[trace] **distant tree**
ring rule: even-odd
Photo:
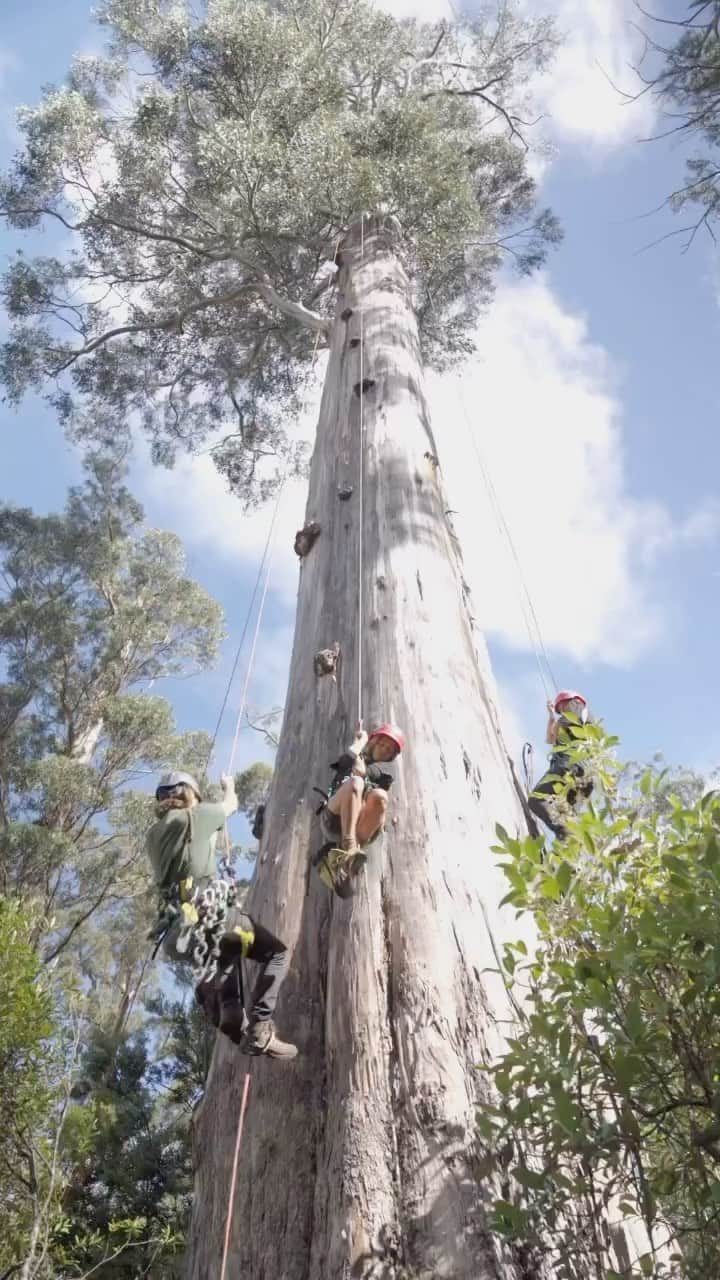
[[[273,774],[272,766],[264,762],[257,762],[236,776],[236,789],[240,811],[252,822],[257,806],[266,800]]]
[[[685,235],[688,246],[703,227],[715,241],[715,228],[720,218],[720,0],[690,0],[685,6],[685,16],[670,18],[652,15],[638,5],[645,19],[644,29],[647,46],[638,71],[645,84],[644,92],[651,92],[657,99],[667,121],[667,133],[685,137],[689,141],[697,141],[702,150],[686,161],[686,182],[669,196],[669,205],[676,213],[691,214],[691,222],[673,234]]]
[[[111,458],[89,457],[86,483],[71,491],[64,514],[44,516],[9,506],[0,507],[0,722],[0,1096],[1,1120],[0,1264],[25,1280],[70,1280],[91,1270],[96,1277],[176,1276],[187,1214],[190,1178],[188,1061],[209,1056],[207,1036],[199,1034],[193,1009],[145,1010],[143,1000],[152,983],[148,929],[155,908],[143,846],[151,810],[146,782],[171,763],[203,773],[210,746],[206,733],[176,734],[168,702],[149,691],[159,678],[204,668],[213,659],[221,636],[221,609],[185,574],[181,544],[175,536],[145,529],[141,509],[123,485],[122,467]]]
[[[47,960],[60,954],[95,912],[111,912],[121,903],[126,916],[148,892],[143,843],[148,814],[146,796],[131,791],[164,765],[179,763],[202,771],[209,744],[204,734],[176,735],[168,702],[148,691],[158,678],[206,666],[216,654],[221,631],[221,610],[196,583],[184,576],[182,547],[175,535],[142,529],[142,510],[124,487],[114,462],[93,458],[85,485],[71,492],[64,515],[37,516],[27,509],[0,507],[0,656],[4,673],[0,686],[0,885],[4,894],[33,902],[39,919],[51,921],[42,949]]]

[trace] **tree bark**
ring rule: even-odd
[[[411,290],[392,228],[368,217],[352,227],[340,249],[339,295],[310,480],[306,520],[319,522],[323,532],[301,565],[297,621],[284,722],[249,911],[288,943],[294,957],[278,1010],[279,1034],[296,1041],[301,1055],[290,1065],[247,1059],[219,1036],[210,1077],[195,1123],[196,1188],[187,1273],[192,1280],[218,1280],[240,1096],[245,1071],[252,1077],[232,1221],[228,1275],[260,1280],[442,1280],[532,1280],[542,1272],[490,1238],[485,1208],[499,1190],[481,1177],[475,1115],[483,1099],[483,1076],[476,1065],[499,1048],[512,1012],[495,968],[502,943],[521,932],[513,913],[498,907],[508,888],[491,851],[496,823],[526,833],[522,803],[500,731],[486,649],[472,624],[457,542],[449,530],[438,448],[429,422]],[[320,842],[311,787],[327,785],[330,763],[351,739],[357,716],[358,639],[362,629],[365,724],[394,719],[408,732],[382,845],[374,845],[355,901],[345,903],[329,895],[308,862]],[[357,615],[360,459],[364,459],[363,619]],[[313,675],[314,653],[340,642],[338,679]],[[338,488],[353,485],[352,497],[341,502]],[[361,434],[361,330],[364,430]]]

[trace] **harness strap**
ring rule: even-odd
[[[330,798],[329,793],[325,792],[323,789],[313,786],[311,791],[315,792],[322,797],[322,802],[315,810],[316,815],[319,815],[326,806]]]

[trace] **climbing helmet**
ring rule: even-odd
[[[557,693],[554,703],[554,709],[557,714],[567,711],[577,716],[584,723],[586,722],[588,713],[587,708],[587,700],[581,693],[574,691],[564,690]]]
[[[382,724],[373,730],[368,739],[368,745],[380,737],[385,737],[391,740],[395,745],[399,754],[405,747],[405,736],[401,729],[394,723],[389,722]]]
[[[188,773],[181,771],[172,771],[162,776],[159,781],[156,790],[156,799],[160,800],[166,798],[179,787],[183,785],[189,786],[195,794],[198,800],[201,800],[201,794],[199,786],[194,777]]]

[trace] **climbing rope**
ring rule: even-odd
[[[270,525],[239,642],[212,737],[211,745],[206,764],[207,772],[227,706],[247,634],[262,576],[268,557],[272,558],[277,518],[289,469],[288,461],[280,484]],[[317,361],[321,330],[317,329],[311,359],[310,376],[314,371]],[[228,772],[231,772],[239,731],[239,726],[244,710],[243,706],[238,718]],[[269,564],[258,618],[261,617],[269,580]],[[252,666],[252,656],[249,665],[241,705],[243,705]],[[337,237],[332,264],[336,262],[341,238]],[[254,644],[256,643],[260,625],[257,625]]]
[[[534,771],[533,766],[533,745],[529,742],[525,742],[522,751],[522,764],[528,795],[532,789],[534,780],[533,775]]]
[[[519,586],[519,600],[524,621],[538,669],[540,680],[547,698],[552,697],[552,690],[558,687],[547,653],[537,613],[525,577],[521,561],[508,523],[491,477],[472,428],[461,382],[458,382],[458,392],[467,432],[477,459],[479,467],[492,508],[495,514],[501,536],[504,534],[508,547],[516,568]]]
[[[236,1137],[230,1188],[228,1201],[220,1280],[225,1280],[229,1249],[233,1207],[237,1182],[237,1177],[242,1136],[250,1083],[250,1075],[246,1073],[245,1077]]]
[[[362,722],[363,706],[363,581],[364,559],[364,482],[365,460],[364,397],[364,311],[361,300],[359,300],[360,334],[360,361],[359,365],[360,383],[360,421],[359,444],[359,526],[358,549],[358,617],[357,640],[357,722]],[[365,253],[364,236],[364,211],[361,215],[361,264],[364,264]]]
[[[457,384],[458,394],[466,429],[501,536],[505,537],[516,571],[519,588],[518,594],[521,612],[546,699],[551,698],[553,689],[559,688],[549,660],[538,617],[524,573],[519,554],[499,498],[472,427],[469,413],[464,395],[461,375]],[[429,303],[435,317],[439,320],[432,295],[428,292]]]
[[[226,686],[222,702],[213,733],[205,767],[207,773],[227,706],[247,634],[266,562],[271,551],[279,508],[286,476],[286,472],[279,489],[261,560],[258,569],[250,602],[246,614],[240,638]]]
[[[287,467],[280,486],[280,488],[269,535],[269,547],[266,572],[263,590],[258,610],[253,638],[243,683],[227,770],[228,775],[232,773],[238,744],[242,721],[245,713],[248,692],[253,669],[259,636],[261,628],[272,568],[275,543],[276,522],[280,504],[287,477]]]

